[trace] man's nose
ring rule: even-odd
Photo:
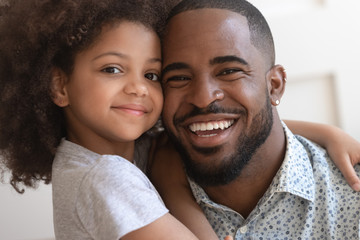
[[[187,102],[199,108],[205,108],[215,101],[221,101],[224,97],[224,93],[219,84],[216,80],[208,76],[204,76],[200,77],[194,78],[190,88],[191,88],[187,96]]]

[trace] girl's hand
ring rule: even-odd
[[[343,174],[346,180],[353,190],[360,191],[360,180],[355,171],[353,165],[360,163],[360,143],[348,134],[339,128],[331,125],[307,122],[290,120],[284,120],[293,133],[303,136],[319,144],[326,149],[330,157],[338,168]]]
[[[331,158],[339,169],[343,174],[346,180],[353,190],[360,191],[360,181],[354,169],[354,165],[360,163],[360,143],[350,136],[342,132],[338,137],[337,141],[329,141],[326,148]]]

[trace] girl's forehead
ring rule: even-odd
[[[161,60],[161,54],[160,41],[156,33],[145,26],[141,24],[128,21],[123,21],[119,23],[120,24],[104,26],[101,32],[94,42],[87,48],[80,52],[76,56],[76,62],[80,59],[88,59],[88,61],[93,61],[101,58],[105,56],[116,56],[122,59],[130,62],[135,61],[139,64],[151,61],[160,62]]]

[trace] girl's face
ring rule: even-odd
[[[121,23],[103,28],[102,32],[90,48],[79,53],[75,58],[74,70],[64,86],[63,92],[66,97],[65,108],[68,130],[68,139],[97,152],[109,154],[108,146],[122,146],[126,143],[132,142],[156,123],[162,110],[163,98],[160,82],[161,62],[160,42],[156,34],[141,24],[125,21]]]

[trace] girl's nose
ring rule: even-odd
[[[147,95],[148,95],[148,90],[145,77],[143,76],[134,76],[130,78],[129,81],[124,88],[124,92],[127,94],[132,95],[134,95],[138,97],[143,97]]]

